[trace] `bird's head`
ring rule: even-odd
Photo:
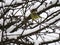
[[[32,9],[31,12],[32,13],[36,13],[38,11],[36,9]]]

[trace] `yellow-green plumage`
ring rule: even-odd
[[[32,20],[34,20],[38,18],[41,18],[41,16],[40,16],[35,12],[37,11],[33,11],[33,13],[32,11],[30,15]]]

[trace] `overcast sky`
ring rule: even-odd
[[[35,31],[38,31],[36,29],[39,29],[39,26],[36,27],[36,28],[33,29],[30,29],[24,32],[24,34],[23,35],[25,35]],[[55,36],[56,38],[52,38],[53,37],[45,36],[46,37],[46,39],[43,39],[48,41],[49,40],[55,39],[59,37],[59,35],[56,34],[50,34],[50,36],[52,35]],[[46,12],[48,12],[48,14],[51,14],[51,13],[60,9],[60,7],[52,8],[53,9],[47,10]],[[13,35],[13,34],[21,34],[22,33],[22,29],[18,29],[19,30],[13,33],[8,33],[8,35]],[[40,40],[42,43],[41,38],[38,38],[38,40],[36,40],[35,36],[32,36],[32,38],[34,39],[35,42],[37,43],[35,45],[38,45],[39,42]],[[4,3],[4,7],[5,5],[10,5],[10,4],[12,0],[9,0],[9,1],[8,0],[4,0],[6,2]],[[39,2],[36,2],[35,5],[31,7],[31,9],[38,7],[40,3]],[[44,8],[45,8],[45,5],[43,5],[37,9],[37,12],[38,12]],[[7,31],[9,32],[14,29],[16,26],[14,26],[12,25]],[[16,3],[21,3],[22,2],[22,0],[16,0],[13,2],[13,5],[16,2]],[[43,13],[40,15],[45,18],[47,17],[47,14],[46,13]],[[27,11],[25,16],[27,16],[28,18],[29,14],[30,14],[30,10]],[[53,21],[58,18],[60,18],[60,15],[56,17],[55,19],[52,20],[53,20],[48,22],[49,23]],[[17,36],[19,36],[19,35],[16,36],[8,36],[11,39],[11,38],[17,38]],[[47,6],[51,5],[49,3],[51,0],[48,0],[46,2],[48,2],[48,5]],[[0,20],[0,24],[2,24],[3,23],[3,20],[2,19]],[[15,14],[18,14],[18,15],[22,13],[19,10],[18,13]],[[56,2],[56,0],[51,1],[53,2],[53,5]],[[60,22],[59,23],[57,23],[57,26],[60,26]],[[55,43],[53,43],[48,45],[55,45]],[[0,3],[0,6],[1,6],[1,3]],[[15,10],[15,13],[17,10]],[[57,32],[59,32],[60,33],[59,30]],[[58,42],[57,45],[59,45]],[[8,31],[8,30],[10,30],[10,31]],[[10,14],[12,11],[11,11]],[[32,30],[34,30],[32,31]],[[0,38],[0,39],[2,39]],[[49,38],[47,39],[47,38]],[[48,29],[47,29],[48,30]],[[49,29],[50,30],[50,29]],[[0,34],[1,35],[1,34]],[[48,34],[49,35],[49,34]],[[43,36],[43,35],[42,35]],[[57,36],[57,37],[56,36]]]

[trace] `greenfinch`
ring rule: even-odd
[[[31,15],[30,13],[31,18],[33,21],[38,18],[43,18],[37,14],[37,10],[36,9],[32,9],[34,10],[31,10]]]

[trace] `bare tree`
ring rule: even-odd
[[[58,45],[55,43],[60,43],[60,34],[59,29],[60,31],[60,24],[59,26],[60,22],[59,24],[60,20],[60,11],[59,7],[60,9],[60,4],[59,0],[50,0],[52,1],[46,0],[21,0],[23,1],[17,0],[14,0],[10,1],[9,3],[9,0],[7,4],[6,5],[6,1],[0,1],[1,2],[0,11],[0,23],[1,21],[0,26],[1,34],[0,38],[1,38],[0,44],[3,45],[16,45],[14,44],[19,45],[47,45],[53,43],[56,45]],[[35,20],[32,20],[31,14],[30,16],[32,10],[36,10],[36,13],[39,14],[37,15],[42,17]]]

